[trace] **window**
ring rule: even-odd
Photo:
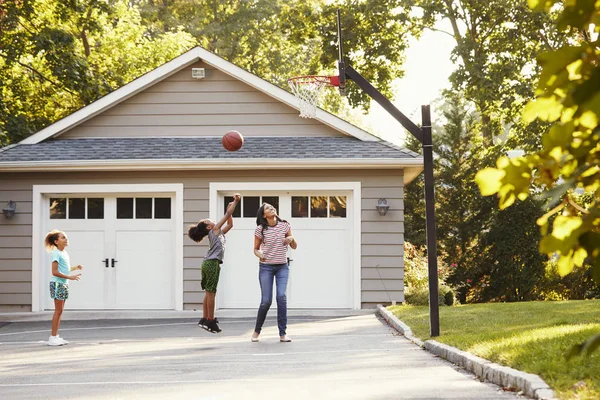
[[[225,213],[229,204],[230,203],[234,201],[234,197],[232,196],[225,196],[224,199],[224,213]],[[241,204],[238,204],[234,210],[234,211],[232,215],[235,219],[241,217],[241,208],[242,208]]]
[[[171,219],[171,198],[155,198],[154,200],[155,204],[154,209],[154,219]]]
[[[50,198],[49,205],[49,209],[50,219],[104,219],[104,198]]]
[[[85,219],[85,198],[69,198],[68,201],[68,219]]]
[[[347,196],[293,196],[291,200],[292,218],[347,218]]]
[[[136,219],[152,219],[152,206],[153,198],[135,198]]]
[[[279,196],[243,196],[242,200],[234,210],[233,217],[238,218],[238,217],[249,218],[256,218],[257,212],[263,203],[268,203],[274,206],[279,211]],[[226,212],[228,204],[233,201],[233,196],[224,196],[223,210],[223,214]]]
[[[104,198],[87,198],[87,215],[88,219],[104,219]]]
[[[346,196],[329,196],[329,217],[337,217],[346,218]]]
[[[298,197],[293,195],[292,200],[292,218],[308,218],[309,214],[308,206],[308,202],[309,196],[302,196]]]
[[[133,219],[134,207],[134,198],[117,198],[117,219]]]
[[[243,197],[242,201],[243,205],[243,217],[248,218],[255,218],[257,214],[257,210],[259,209],[260,205],[260,196],[249,196],[247,197]]]
[[[310,201],[311,206],[310,209],[310,218],[327,218],[327,196],[311,196]]]
[[[50,219],[66,219],[66,205],[67,203],[65,198],[50,198]]]
[[[171,219],[171,198],[162,198],[140,197],[138,198],[117,198],[117,219],[134,219],[134,214],[136,219]]]

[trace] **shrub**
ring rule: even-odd
[[[405,243],[404,248],[404,269],[405,299],[406,303],[413,305],[429,305],[428,266],[425,250],[409,243]],[[456,296],[453,288],[445,282],[450,273],[449,269],[443,261],[438,258],[438,278],[439,282],[438,297],[439,295],[438,303],[441,305],[454,305],[456,302]]]

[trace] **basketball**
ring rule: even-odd
[[[240,149],[243,145],[244,139],[240,132],[234,130],[226,132],[222,138],[222,144],[225,149],[229,151],[236,151]]]

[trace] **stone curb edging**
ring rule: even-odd
[[[553,390],[537,375],[527,373],[508,367],[503,366],[448,345],[437,342],[433,340],[428,340],[424,342],[414,336],[411,329],[383,306],[378,304],[377,309],[381,316],[394,328],[412,342],[426,350],[459,366],[485,380],[506,388],[510,388],[522,391],[526,395],[532,398],[543,400],[556,400]]]

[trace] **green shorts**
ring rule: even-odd
[[[215,259],[210,259],[203,261],[201,269],[202,276],[201,285],[202,289],[209,292],[216,293],[219,279],[220,271],[220,261]]]

